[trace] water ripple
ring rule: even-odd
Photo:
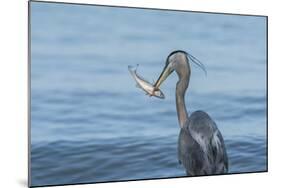
[[[84,141],[57,141],[49,143],[39,143],[31,147],[32,174],[33,173],[32,179],[33,185],[48,184],[58,184],[65,183],[64,180],[71,182],[98,182],[112,180],[128,180],[144,178],[143,175],[148,174],[144,177],[153,178],[149,174],[154,171],[153,177],[173,177],[176,175],[184,175],[184,169],[178,164],[177,157],[177,137],[171,142],[165,137],[150,138],[146,137],[142,138],[124,137],[125,138],[107,139],[95,139]],[[265,139],[256,137],[254,138],[239,138],[235,140],[225,140],[229,158],[230,168],[230,172],[245,172],[266,170],[266,152]],[[257,168],[257,166],[264,166],[264,168]]]

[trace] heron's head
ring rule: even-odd
[[[158,79],[155,84],[154,83],[155,88],[159,88],[160,86],[173,71],[175,71],[177,72],[180,79],[184,78],[188,79],[190,75],[190,67],[187,56],[187,53],[183,51],[177,50],[179,51],[175,51],[169,54],[166,60],[166,63],[164,68]]]

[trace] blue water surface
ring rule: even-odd
[[[89,6],[32,2],[31,7],[31,182],[32,186],[62,184],[158,178],[185,176],[185,169],[178,163],[177,152],[177,142],[179,131],[175,103],[175,85],[178,78],[176,74],[171,75],[161,87],[166,96],[165,100],[146,96],[142,91],[135,87],[135,83],[128,71],[127,66],[139,64],[138,73],[152,82],[157,79],[164,66],[166,57],[171,51],[179,49],[189,52],[204,63],[208,72],[207,76],[193,64],[190,83],[186,96],[187,111],[204,110],[215,120],[224,138],[229,158],[229,173],[235,173],[267,170],[266,65],[266,18],[262,17],[184,12]]]

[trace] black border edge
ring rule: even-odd
[[[241,14],[237,13],[219,12],[215,12],[201,11],[197,11],[178,9],[172,9],[158,8],[140,7],[129,6],[113,5],[92,4],[88,3],[77,3],[69,2],[53,1],[31,0],[28,1],[32,2],[43,3],[56,4],[60,4],[77,5],[94,6],[104,7],[119,8],[132,8],[136,9],[153,10],[171,11],[180,12],[188,12],[199,13],[216,14],[232,15],[243,16],[248,16],[263,17],[267,17],[267,15],[251,14]]]
[[[28,103],[27,105],[28,110],[27,114],[28,132],[28,176],[27,180],[28,179],[27,183],[28,187],[31,187],[31,1],[28,1],[27,7],[28,9],[28,49],[28,55],[27,60],[28,60],[27,64],[28,68],[27,73],[28,77],[28,81],[27,98]]]
[[[261,173],[266,173],[269,171],[265,170],[263,170],[261,171],[240,172],[231,173],[223,174],[215,174],[207,175],[189,176],[184,176],[166,177],[158,178],[142,179],[138,179],[120,180],[105,181],[95,182],[86,182],[78,183],[60,184],[52,184],[36,186],[29,186],[30,188],[41,187],[45,187],[62,186],[80,185],[92,184],[93,185],[98,184],[115,183],[129,182],[144,181],[150,181],[168,179],[173,179],[188,178],[192,178],[209,177],[225,176],[232,175],[241,175],[241,174],[245,175]]]
[[[266,37],[265,35],[266,39],[266,160],[267,158],[266,163],[266,172],[268,172],[268,20],[269,20],[267,15],[265,19],[266,21]]]
[[[31,3],[33,2],[42,3],[61,4],[78,5],[93,6],[119,8],[131,8],[136,9],[168,11],[187,12],[213,14],[231,15],[238,16],[245,16],[264,17],[266,22],[266,64],[266,145],[267,149],[266,154],[267,159],[266,160],[266,169],[261,171],[239,172],[230,173],[224,174],[192,176],[192,178],[200,177],[232,175],[248,174],[259,173],[266,173],[269,171],[268,167],[268,163],[269,159],[268,158],[269,154],[268,143],[268,42],[268,32],[269,28],[268,27],[268,23],[269,17],[266,15],[244,14],[233,13],[215,12],[184,10],[167,9],[157,8],[138,7],[128,6],[106,5],[97,4],[79,3],[64,2],[50,1],[32,0],[28,0],[28,59],[28,69],[27,73],[28,75],[28,106],[28,115],[27,113],[28,119],[28,187],[32,188],[35,187],[44,187],[76,185],[95,184],[107,183],[122,182],[127,182],[155,180],[170,179],[185,178],[189,178],[189,176],[166,177],[160,178],[140,179],[124,180],[118,180],[95,182],[90,182],[63,184],[54,184],[35,186],[31,186]]]

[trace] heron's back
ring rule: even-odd
[[[226,173],[228,169],[228,160],[223,138],[214,121],[210,118],[208,114],[202,111],[197,111],[192,113],[185,127],[181,129],[178,142],[178,154],[179,160],[185,168],[188,175],[198,175],[219,174]]]

